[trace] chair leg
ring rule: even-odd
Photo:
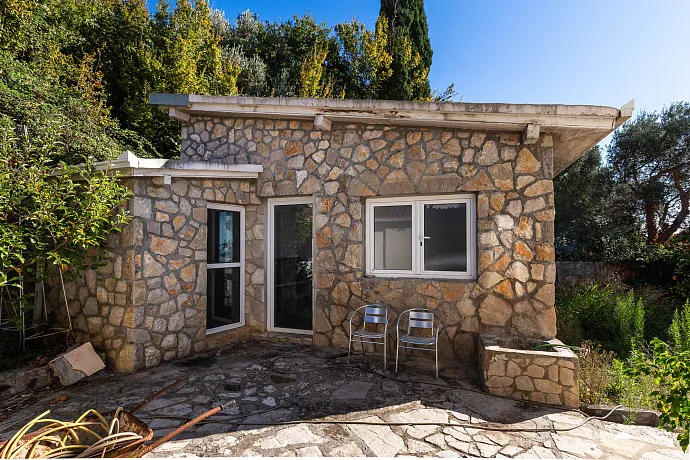
[[[383,350],[383,355],[384,369],[384,373],[387,369],[387,364],[386,360],[387,358],[386,339],[384,335]]]
[[[437,344],[436,342],[435,351],[435,359],[436,375],[437,380],[439,376],[438,369],[438,361]]]
[[[398,373],[398,369],[399,351],[399,342],[397,342],[396,345],[396,357],[395,372],[396,374]]]
[[[350,362],[350,358],[352,342],[351,336],[348,343],[348,356],[347,363],[349,366]]]

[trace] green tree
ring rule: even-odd
[[[380,15],[387,19],[389,32],[389,51],[392,56],[392,74],[383,87],[379,98],[385,99],[414,100],[428,100],[432,97],[428,77],[432,61],[433,53],[428,35],[428,29],[423,0],[381,0]]]
[[[335,42],[331,36],[331,29],[324,23],[317,23],[312,16],[306,15],[302,17],[293,16],[293,18],[283,22],[266,23],[264,29],[261,33],[261,49],[258,55],[267,67],[267,80],[273,96],[297,96],[300,91],[300,78],[303,62],[313,52],[318,43],[327,50],[327,56],[324,61],[324,75],[329,75],[331,63],[334,59],[336,48]]]
[[[343,89],[344,98],[361,99],[371,99],[377,97],[384,83],[391,75],[392,55],[387,51],[388,35],[388,22],[382,17],[378,17],[374,31],[368,30],[364,24],[354,19],[350,22],[340,23],[335,26],[335,32],[339,50],[341,79]]]
[[[638,222],[634,215],[630,215],[623,204],[629,199],[627,194],[628,190],[615,182],[610,172],[603,163],[602,152],[596,145],[554,179],[556,217],[554,230],[558,259],[594,260],[627,260],[634,259],[640,251]]]
[[[645,223],[647,243],[663,243],[687,226],[690,213],[690,103],[678,102],[659,112],[643,112],[614,133],[608,152],[609,156],[608,160],[615,179],[627,188],[632,198],[627,209],[632,214],[638,215]]]
[[[328,51],[325,43],[317,43],[309,54],[305,58],[302,63],[300,74],[300,85],[299,96],[311,98],[322,97],[330,97],[332,93],[332,83],[324,81],[324,64]]]
[[[159,152],[165,152],[175,148],[177,123],[158,111],[152,111],[147,102],[148,95],[155,91],[161,71],[161,64],[154,51],[152,36],[152,24],[146,0],[115,0],[112,25],[105,35],[103,70],[104,88],[112,115],[118,119],[122,127],[135,131],[144,138],[150,140],[142,153],[145,156],[160,156]]]
[[[106,46],[108,72],[106,79],[110,103],[113,107],[113,112],[122,122],[124,127],[135,130],[151,142],[150,155],[168,157],[177,155],[179,147],[179,123],[171,119],[164,113],[148,105],[148,93],[157,92],[237,95],[237,81],[240,71],[240,64],[234,57],[224,52],[221,45],[223,29],[217,13],[211,9],[207,0],[186,0],[177,2],[174,9],[163,0],[158,2],[153,16],[149,14],[145,0],[116,0],[113,29]]]

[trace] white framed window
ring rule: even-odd
[[[207,302],[206,333],[211,334],[239,327],[245,325],[245,314],[244,310],[245,296],[245,223],[244,207],[238,206],[214,203],[209,203],[207,213]]]
[[[387,198],[373,198],[366,201],[366,255],[367,259],[366,274],[375,276],[435,278],[474,279],[476,272],[476,200],[474,195],[465,194],[461,195],[427,196]]]

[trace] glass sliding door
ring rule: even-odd
[[[206,328],[208,333],[217,332],[244,325],[244,211],[242,207],[216,204],[209,204],[207,220],[207,303]]]
[[[313,292],[312,288],[313,226],[312,199],[275,199],[270,201],[269,278],[269,313],[271,330],[298,333],[312,333],[312,306]]]

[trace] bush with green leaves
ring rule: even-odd
[[[34,143],[31,133],[17,135],[15,120],[0,114],[0,287],[5,305],[15,309],[16,315],[30,307],[25,296],[21,296],[22,287],[38,279],[47,267],[55,266],[64,271],[68,266],[77,270],[100,263],[97,257],[87,257],[89,250],[102,244],[113,231],[117,231],[130,219],[122,205],[130,197],[130,191],[111,173],[96,170],[90,160],[79,166],[56,163],[55,159],[64,154],[65,147],[61,143],[59,127],[48,125]]]
[[[627,362],[616,358],[614,353],[603,349],[598,343],[586,341],[581,344],[578,352],[580,376],[580,401],[584,404],[603,404],[616,405],[621,404],[633,409],[656,409],[657,399],[651,394],[657,387],[652,377],[644,375],[629,376]]]
[[[643,255],[638,261],[640,266],[638,270],[643,281],[665,288],[674,295],[682,299],[690,298],[690,241],[688,233],[671,238],[668,242],[648,246]]]
[[[652,391],[652,395],[658,398],[657,408],[661,413],[659,427],[671,431],[681,430],[678,436],[680,447],[686,452],[690,439],[690,351],[677,351],[659,339],[653,339],[651,343],[652,349],[651,356],[647,356],[643,353],[636,353],[631,361],[632,365],[627,374],[633,378],[642,375],[652,376],[659,389]]]
[[[668,331],[669,343],[676,351],[690,351],[690,300],[687,300],[684,305],[682,310],[676,310],[671,324]]]
[[[601,344],[605,349],[615,352],[621,359],[629,355],[634,344],[641,342],[644,338],[645,324],[645,307],[641,298],[637,297],[633,291],[621,292],[610,286],[589,285],[560,291],[557,297],[556,306],[559,338],[567,343],[578,344],[585,340],[591,340]]]

